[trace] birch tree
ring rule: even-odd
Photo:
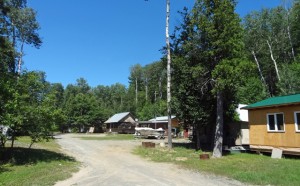
[[[31,8],[27,7],[25,0],[9,0],[4,3],[8,9],[7,14],[7,22],[9,31],[8,35],[12,42],[14,46],[18,52],[16,55],[17,62],[16,67],[17,65],[17,72],[20,76],[21,70],[21,66],[23,62],[24,50],[24,45],[26,44],[38,48],[41,46],[42,42],[38,32],[40,28],[38,23],[36,19],[36,12]]]
[[[245,34],[245,42],[246,48],[250,54],[252,59],[256,63],[259,73],[259,75],[262,81],[267,87],[270,96],[278,94],[279,90],[277,83],[281,80],[280,69],[283,64],[290,63],[294,60],[294,52],[293,45],[291,42],[291,34],[289,27],[290,21],[286,18],[287,14],[287,10],[280,6],[272,9],[263,9],[259,11],[254,11],[247,15],[244,22]]]
[[[285,10],[286,14],[286,30],[289,42],[291,49],[291,54],[294,61],[296,60],[294,48],[291,34],[291,21],[290,23],[291,15],[291,8],[293,4],[293,0],[283,0],[283,6]]]
[[[131,73],[129,79],[130,86],[133,86],[135,90],[135,100],[136,108],[138,105],[138,95],[139,91],[143,86],[142,87],[143,83],[143,69],[141,65],[140,64],[136,64],[132,66],[131,65],[130,72]]]
[[[259,21],[255,19],[259,16],[258,13],[255,12],[251,15],[247,15],[244,20],[245,37],[245,42],[246,48],[251,55],[252,55],[252,60],[253,58],[257,67],[262,84],[267,87],[267,83],[264,76],[259,59],[258,60],[257,56],[261,51],[263,49],[261,43],[261,37],[260,29],[261,25]]]

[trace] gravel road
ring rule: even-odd
[[[110,185],[115,186],[119,185],[126,186],[146,186],[154,185],[156,186],[183,185],[187,186],[198,185],[212,186],[217,185],[244,185],[237,181],[211,175],[203,174],[182,169],[179,168],[175,165],[163,163],[156,163],[143,159],[138,156],[131,154],[132,149],[136,146],[141,144],[141,140],[120,141],[98,140],[81,140],[79,135],[69,134],[58,136],[58,142],[61,146],[64,152],[69,155],[75,157],[78,161],[82,162],[82,166],[79,172],[75,173],[71,178],[57,183],[56,186],[82,185],[87,186]]]

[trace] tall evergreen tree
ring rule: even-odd
[[[185,119],[198,123],[196,126],[204,125],[213,121],[210,116],[215,115],[216,129],[215,136],[214,157],[222,157],[223,129],[224,118],[223,113],[229,108],[228,104],[234,103],[237,87],[239,71],[242,71],[244,65],[248,65],[248,63],[242,59],[243,55],[243,33],[239,17],[234,11],[236,2],[232,0],[197,0],[190,14],[184,13],[184,23],[181,27],[180,33],[175,43],[178,46],[173,46],[174,50],[179,53],[179,57],[175,60],[176,65],[174,74],[177,82],[178,92],[176,97],[178,102],[179,107],[186,114]],[[199,145],[199,133],[197,139]]]
[[[204,67],[205,67],[213,83],[213,87],[212,91],[216,97],[216,126],[214,144],[213,157],[222,157],[223,132],[224,118],[224,100],[225,92],[230,92],[235,95],[235,83],[237,70],[236,70],[240,63],[243,52],[242,29],[240,22],[239,16],[234,12],[236,3],[234,0],[198,0],[195,5],[193,11],[197,29],[198,29],[199,40],[199,44],[201,47],[202,52],[200,53]]]

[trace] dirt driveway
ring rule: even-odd
[[[137,145],[141,145],[141,141],[137,140],[123,141],[110,141],[106,140],[102,141],[90,140],[81,140],[79,135],[69,134],[58,136],[58,142],[62,147],[65,153],[74,157],[79,161],[83,163],[82,168],[69,179],[57,183],[56,186],[83,185],[88,185],[92,186],[105,185],[139,186],[154,185],[183,185],[187,186],[196,185],[203,185],[207,186],[214,185],[244,185],[239,182],[221,177],[206,175],[182,169],[180,169],[174,165],[163,163],[156,163],[145,160],[135,155],[131,154],[132,149]]]

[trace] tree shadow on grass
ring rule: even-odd
[[[35,164],[39,162],[63,161],[70,161],[74,162],[76,160],[75,159],[69,156],[59,153],[43,149],[33,149],[25,148],[17,147],[19,148],[15,148],[11,149],[9,148],[1,149],[0,152],[0,165],[3,163],[9,163],[12,165],[20,165]],[[5,169],[4,169],[0,167],[0,173],[4,170],[5,172]]]
[[[1,163],[0,165],[0,174],[4,172],[6,172],[11,171],[11,170],[1,166]]]
[[[190,143],[182,142],[173,142],[172,145],[173,147],[177,147],[189,149],[195,149],[195,143],[191,142]]]

